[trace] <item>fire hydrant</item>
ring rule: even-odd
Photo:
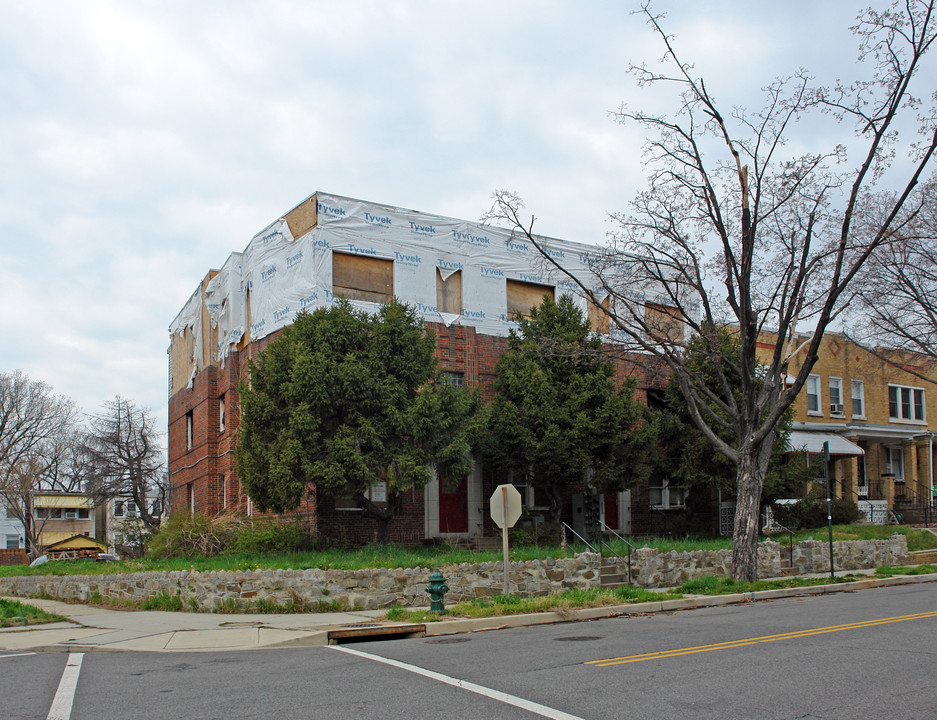
[[[427,587],[425,591],[430,595],[430,612],[445,612],[443,601],[444,595],[449,592],[449,587],[445,584],[443,575],[437,569],[431,576]]]

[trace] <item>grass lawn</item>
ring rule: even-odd
[[[7,627],[23,625],[30,625],[63,621],[65,618],[45,612],[29,605],[15,601],[0,598],[0,627]]]
[[[501,550],[481,552],[451,549],[446,546],[405,548],[398,546],[371,545],[357,550],[330,550],[314,552],[258,555],[231,555],[161,559],[155,558],[132,559],[114,563],[95,562],[90,560],[49,562],[34,568],[23,566],[0,567],[0,577],[26,575],[115,574],[173,570],[222,571],[269,569],[303,569],[312,568],[354,570],[372,568],[419,567],[434,567],[456,564],[501,561]],[[834,540],[885,539],[897,532],[907,535],[909,550],[937,548],[937,535],[918,529],[901,526],[834,526]],[[636,547],[651,547],[663,551],[717,550],[731,548],[731,538],[649,538],[631,540]],[[518,561],[563,557],[563,550],[558,546],[511,548],[511,560]],[[796,533],[795,542],[810,537],[822,541],[827,539],[826,527]],[[629,550],[624,543],[617,541],[611,544],[613,550],[624,557]],[[566,555],[586,550],[585,545],[569,545]],[[774,537],[776,541],[786,545],[788,538],[785,532]]]
[[[522,598],[503,595],[450,605],[444,614],[428,612],[424,609],[391,608],[385,616],[387,620],[409,622],[431,622],[446,618],[493,617],[547,611],[560,611],[581,608],[597,607],[681,598],[687,595],[721,595],[753,592],[772,589],[816,586],[869,578],[865,575],[852,577],[797,578],[793,577],[770,581],[738,582],[731,579],[708,576],[688,581],[676,588],[658,592],[628,587],[567,590],[553,595],[535,598]],[[937,572],[937,567],[921,565],[921,568],[883,568],[878,571],[879,576],[912,575]]]

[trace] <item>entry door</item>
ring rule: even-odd
[[[467,477],[463,477],[457,488],[453,488],[449,485],[451,492],[447,492],[446,485],[441,478],[438,479],[439,487],[439,533],[468,533],[468,488]]]
[[[615,531],[619,531],[619,518],[618,493],[606,493],[604,496],[605,510],[604,514],[605,518],[604,521],[607,528]]]

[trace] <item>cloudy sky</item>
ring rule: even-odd
[[[92,411],[118,393],[154,409],[165,424],[168,326],[209,268],[218,267],[257,232],[316,190],[477,221],[498,187],[521,193],[542,234],[589,243],[604,242],[608,213],[622,209],[642,183],[640,132],[614,123],[609,113],[621,104],[663,108],[666,98],[639,89],[627,71],[630,62],[656,61],[662,50],[629,1],[425,0],[188,1],[0,0],[0,373],[20,368]],[[863,3],[790,0],[753,3],[659,0],[679,47],[723,104],[758,106],[757,90],[774,77],[805,66],[826,82],[849,72],[857,53],[848,28]],[[811,137],[828,148],[832,137]]]

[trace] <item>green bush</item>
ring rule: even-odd
[[[264,518],[254,519],[240,514],[230,513],[212,517],[204,515],[180,512],[173,514],[149,543],[148,556],[159,558],[245,554],[291,553],[313,549],[313,542],[300,523],[286,519]]]
[[[793,530],[822,527],[827,525],[827,507],[826,498],[812,495],[804,498],[792,505],[774,506],[774,518],[781,524]],[[857,504],[851,501],[833,497],[830,510],[833,524],[840,525],[848,525],[857,521],[860,516]]]
[[[312,539],[299,522],[286,520],[265,520],[239,531],[227,552],[238,554],[259,554],[300,552],[311,550],[313,545]]]

